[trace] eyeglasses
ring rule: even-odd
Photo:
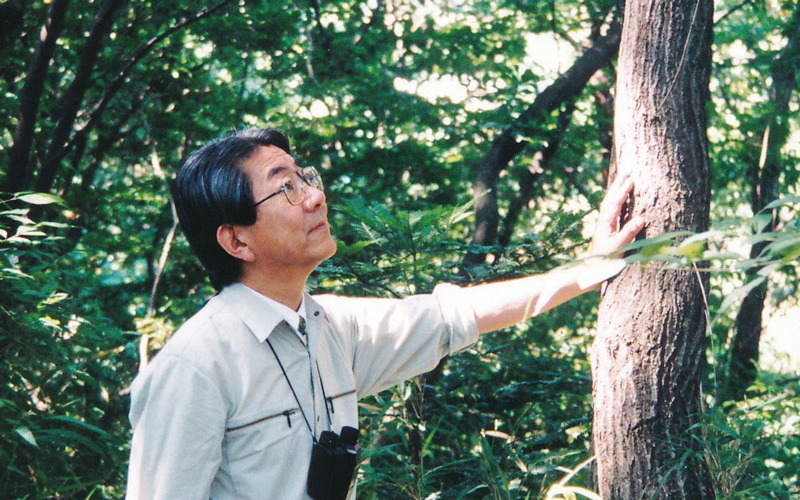
[[[298,171],[293,172],[285,178],[281,188],[275,192],[267,196],[254,204],[255,207],[277,195],[283,193],[290,204],[294,206],[299,205],[305,199],[306,193],[306,185],[321,191],[324,189],[322,180],[317,170],[313,167],[306,167]]]

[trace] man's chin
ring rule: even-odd
[[[324,251],[320,252],[317,266],[318,265],[332,257],[336,254],[338,249],[336,244],[332,238],[330,240],[330,244],[325,247]]]
[[[332,237],[331,240],[331,247],[329,251],[327,256],[323,259],[323,261],[328,259],[332,257],[336,254],[338,250],[338,246],[333,239]]]

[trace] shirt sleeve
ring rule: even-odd
[[[473,310],[466,302],[456,300],[454,291],[459,288],[454,285],[438,285],[432,295],[418,295],[399,300],[393,299],[329,298],[324,304],[328,318],[345,337],[345,342],[352,342],[353,367],[358,398],[378,392],[433,369],[443,357],[467,347],[477,341],[478,331]]]
[[[224,434],[226,415],[226,406],[219,388],[203,371],[177,356],[160,353],[133,384],[130,417],[133,431],[126,500],[189,499],[208,499],[212,481],[220,465],[222,457],[221,445]]]

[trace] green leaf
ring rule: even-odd
[[[36,205],[63,204],[63,200],[57,196],[45,193],[31,193],[17,196],[16,200],[17,199],[29,204]]]
[[[672,250],[673,253],[692,260],[699,260],[703,258],[704,251],[706,244],[702,241],[694,241],[687,244],[685,242]]]
[[[374,241],[360,241],[355,243],[351,245],[348,245],[340,241],[337,241],[337,253],[339,257],[347,257],[355,255],[368,246],[372,245]]]
[[[734,291],[726,295],[717,312],[717,318],[718,318],[742,297],[758,286],[766,280],[766,277],[759,277],[744,285],[735,289]]]
[[[97,434],[104,438],[109,438],[110,436],[107,432],[100,428],[96,426],[87,423],[83,421],[76,418],[65,416],[52,416],[48,420],[67,423],[86,430],[92,433]]]
[[[763,232],[772,222],[773,218],[771,214],[767,213],[761,213],[753,217],[752,221],[753,229],[754,233],[759,234]]]
[[[763,211],[773,210],[782,206],[790,204],[800,204],[800,196],[793,195],[789,195],[781,198],[770,203],[764,207]]]
[[[18,434],[24,440],[33,446],[38,447],[36,440],[32,432],[28,428],[24,427],[20,427],[14,430]]]

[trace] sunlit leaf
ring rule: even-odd
[[[792,195],[785,195],[779,199],[772,202],[768,204],[764,208],[765,211],[770,210],[791,204],[800,204],[800,196]]]
[[[28,428],[24,427],[15,428],[15,432],[27,442],[33,446],[38,447],[36,440],[32,432]]]
[[[18,200],[34,205],[63,204],[63,201],[57,196],[46,193],[31,193],[29,194],[24,194],[17,196]]]

